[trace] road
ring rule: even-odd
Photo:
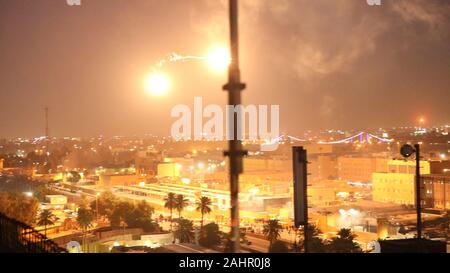
[[[268,252],[269,245],[269,241],[268,240],[253,236],[247,233],[246,238],[250,243],[251,241],[251,245],[245,246],[248,248],[259,252],[266,253]]]

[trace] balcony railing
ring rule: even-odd
[[[0,248],[3,252],[26,253],[63,253],[67,252],[65,249],[60,247],[51,240],[31,227],[14,219],[12,219],[1,213],[0,214]]]

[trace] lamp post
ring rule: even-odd
[[[96,215],[97,225],[98,223],[98,198],[100,194],[98,191],[96,194]]]
[[[406,144],[401,147],[400,153],[406,158],[410,157],[413,154],[415,154],[416,167],[415,170],[415,177],[416,199],[415,204],[416,202],[417,224],[417,238],[420,240],[422,237],[422,231],[421,208],[421,198],[420,175],[420,145],[415,143],[414,147],[408,144]]]
[[[233,252],[236,253],[240,252],[240,239],[239,216],[238,198],[239,190],[239,174],[241,174],[243,170],[242,157],[247,154],[242,148],[242,144],[238,135],[238,127],[237,122],[239,117],[237,112],[233,110],[233,119],[229,119],[229,130],[233,127],[233,136],[229,135],[229,149],[224,154],[229,157],[230,193],[230,200],[231,230],[233,245]],[[245,84],[240,82],[239,56],[238,43],[238,4],[237,0],[229,0],[230,39],[231,61],[229,68],[228,83],[222,87],[224,90],[228,91],[228,105],[234,107],[241,104],[241,91],[245,89]]]

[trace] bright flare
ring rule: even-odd
[[[220,48],[214,48],[210,51],[206,57],[206,60],[210,68],[215,71],[220,72],[226,71],[231,62],[231,59],[230,54],[228,49],[223,47],[218,47]]]
[[[160,73],[155,73],[157,74],[153,74],[148,77],[145,83],[145,89],[151,94],[157,96],[161,96],[163,95],[169,90],[170,86],[170,82],[169,78],[165,75]]]

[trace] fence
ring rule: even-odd
[[[16,220],[12,219],[1,213],[0,214],[0,248],[2,252],[25,253],[63,253],[67,251],[59,246],[51,240],[30,226]]]

